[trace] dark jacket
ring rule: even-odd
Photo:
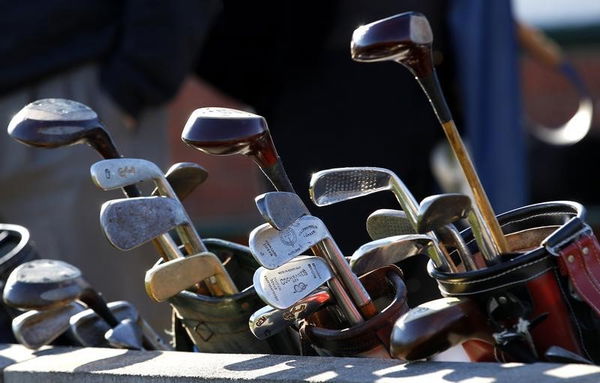
[[[99,62],[101,85],[123,109],[133,116],[137,115],[144,107],[163,103],[173,97],[188,72],[203,41],[206,32],[219,8],[220,3],[216,0],[91,0],[82,1],[62,0],[25,0],[17,2],[1,2],[0,10],[0,96],[65,70],[91,62]]]

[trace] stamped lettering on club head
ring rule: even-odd
[[[318,287],[329,280],[332,276],[327,264],[322,258],[305,256],[307,257],[300,257],[289,262],[276,269],[270,270],[262,267],[257,270],[254,275],[254,286],[258,295],[269,305],[281,309],[286,309],[308,295]]]

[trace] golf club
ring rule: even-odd
[[[372,241],[361,246],[353,253],[350,259],[350,265],[354,273],[361,275],[381,267],[399,262],[418,254],[423,254],[431,247],[436,245],[434,239],[427,235],[421,234],[407,234],[388,237]]]
[[[397,175],[388,169],[372,167],[344,167],[325,170],[314,173],[311,178],[309,189],[310,197],[317,206],[324,206],[386,190],[392,191],[415,230],[419,205],[408,189]],[[454,272],[459,271],[448,253],[439,247],[433,247],[428,254],[436,266]],[[437,239],[434,233],[430,233],[432,237]]]
[[[474,211],[472,208],[471,199],[466,195],[455,193],[449,193],[437,195],[429,196],[422,200],[419,209],[417,220],[417,231],[421,233],[432,231],[462,219],[467,218],[477,244],[488,266],[499,263],[500,261],[499,255],[494,253],[494,249],[490,242],[484,238],[482,229]]]
[[[87,309],[85,306],[77,302],[72,302],[66,305],[57,307],[50,310],[30,310],[23,313],[16,317],[12,321],[12,330],[18,342],[31,349],[37,349],[52,342],[69,329],[69,321],[72,316]]]
[[[377,312],[371,299],[355,274],[353,274],[345,258],[322,221],[316,217],[304,214],[285,230],[279,231],[268,224],[262,225],[252,231],[249,238],[249,246],[258,262],[265,267],[279,267],[309,249],[321,245],[323,250],[314,251],[318,254],[323,251],[326,259],[334,273],[339,276],[343,284],[348,290],[354,302],[362,313],[367,319],[374,316]]]
[[[96,113],[92,109],[85,105],[71,100],[58,98],[48,98],[35,101],[22,108],[11,120],[8,127],[8,134],[14,139],[26,145],[44,148],[55,148],[85,143],[90,146],[106,159],[121,157],[109,133],[103,126]],[[177,246],[170,236],[166,235],[157,238],[153,243],[160,255],[166,259],[173,258],[178,251]],[[140,190],[133,184],[122,189],[127,197],[136,197],[141,195]]]
[[[208,173],[206,169],[199,165],[193,162],[180,162],[172,165],[165,173],[165,177],[175,192],[179,200],[183,200],[196,189],[196,187],[203,183],[208,178]],[[151,195],[159,195],[159,189],[155,188]]]
[[[508,252],[508,246],[497,220],[467,151],[457,130],[437,77],[432,60],[432,49],[433,35],[427,18],[420,13],[412,12],[407,12],[383,19],[357,28],[353,34],[351,44],[351,55],[353,60],[360,62],[395,61],[406,67],[419,83],[429,100],[457,159],[461,166],[474,197],[477,208],[477,216],[483,220],[482,228],[486,230],[497,254]]]
[[[256,205],[260,213],[267,223],[281,231],[286,229],[302,216],[310,214],[306,206],[297,194],[292,192],[279,192],[269,192],[258,195],[255,199]]]
[[[145,275],[145,285],[146,291],[149,297],[158,302],[163,302],[180,292],[193,286],[199,281],[215,276],[219,286],[226,296],[236,294],[239,290],[231,288],[234,284],[220,260],[213,253],[205,252],[165,262],[155,266],[148,270]]]
[[[142,339],[143,335],[141,330],[135,321],[130,318],[125,318],[116,326],[108,330],[104,335],[104,337],[111,346],[117,348],[121,348],[139,350],[143,350],[143,343]]]
[[[106,305],[106,303],[100,294],[93,289],[83,278],[79,269],[65,262],[56,260],[38,259],[21,264],[12,271],[7,280],[3,293],[4,302],[10,306],[22,309],[47,310],[66,305],[76,300],[83,302],[105,320],[110,327],[116,326],[118,322]]]
[[[182,140],[188,145],[205,153],[215,155],[225,155],[240,154],[251,157],[265,175],[272,183],[277,190],[283,191],[294,192],[293,188],[286,174],[281,160],[274,145],[265,119],[259,115],[228,108],[209,107],[196,109],[189,118],[182,132]]]
[[[278,309],[271,306],[265,306],[251,315],[249,319],[249,326],[252,333],[259,339],[266,339],[271,336],[276,334],[293,325],[299,320],[305,318],[326,306],[335,302],[328,289],[322,286],[306,297],[301,299],[297,303],[286,309]]]

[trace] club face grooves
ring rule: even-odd
[[[361,167],[363,168],[338,168],[321,171],[314,173],[311,178],[309,192],[312,200],[318,206],[324,206],[359,197],[384,190],[389,190],[391,175],[387,169],[377,168]]]

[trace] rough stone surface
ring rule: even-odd
[[[532,381],[537,383],[574,381],[581,382],[600,382],[600,367],[581,365],[537,364],[528,365],[520,364],[469,363],[451,362],[423,362],[406,364],[391,360],[260,355],[214,354],[152,351],[146,352],[95,348],[55,348],[36,352],[37,358],[10,365],[4,371],[4,383],[43,382],[142,382],[146,383],[183,382],[225,382],[242,381],[265,382],[320,382],[324,381],[347,382],[455,382],[510,383]],[[8,354],[2,350],[2,356]]]
[[[0,371],[4,370],[7,367],[16,363],[35,358],[40,351],[31,350],[21,345],[11,344],[0,344]],[[0,383],[3,382],[3,377],[0,373]]]

